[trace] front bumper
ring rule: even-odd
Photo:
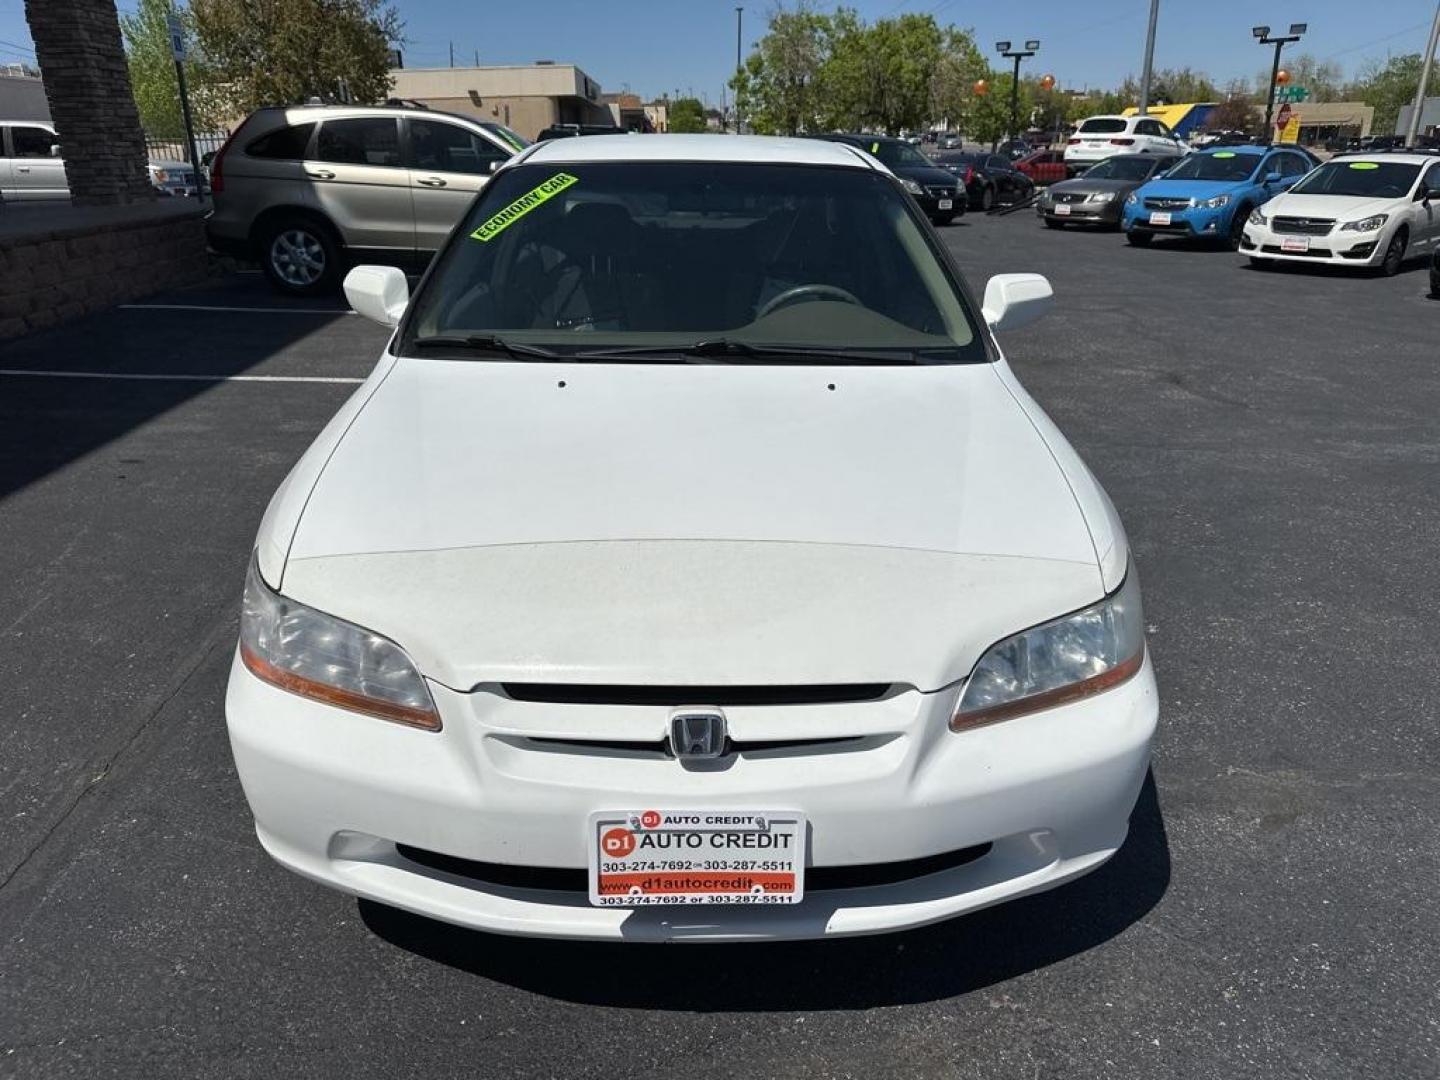
[[[1208,208],[1195,206],[1159,211],[1140,206],[1125,205],[1123,227],[1126,232],[1137,230],[1163,235],[1183,236],[1194,238],[1218,238],[1227,236],[1229,217],[1233,207]],[[1154,213],[1170,213],[1170,222],[1166,224],[1155,223],[1153,219]]]
[[[732,738],[761,740],[776,729],[823,730],[853,739],[842,746],[733,755],[723,768],[691,772],[665,756],[544,742],[537,732],[602,730],[634,739],[662,732],[667,708],[524,703],[490,691],[462,694],[431,684],[444,727],[439,734],[412,730],[303,699],[260,682],[235,660],[225,703],[234,758],[265,849],[285,867],[335,889],[459,925],[509,934],[619,940],[777,940],[867,934],[923,925],[1060,884],[1103,864],[1125,840],[1129,815],[1146,773],[1159,704],[1148,656],[1139,674],[1120,687],[1079,702],[957,735],[945,725],[956,691],[925,694],[910,690],[865,703],[727,708]],[[585,821],[593,811],[644,808],[799,809],[810,820],[809,867],[855,867],[925,858],[990,845],[982,856],[886,884],[807,890],[803,902],[789,907],[591,908],[583,889],[544,887],[545,868],[585,868]],[[465,875],[406,856],[404,849],[515,869],[501,879]]]
[[[1037,215],[1042,218],[1063,223],[1119,225],[1122,216],[1123,202],[1118,199],[1103,203],[1088,203],[1052,204],[1041,201],[1037,203]],[[1069,213],[1061,213],[1056,210],[1056,205],[1066,205],[1069,209]]]
[[[961,188],[952,193],[941,195],[928,192],[918,195],[912,193],[911,197],[926,215],[933,218],[959,215],[964,214],[967,208],[966,192]],[[942,201],[948,201],[951,206],[942,209],[941,205]]]
[[[1392,234],[1389,228],[1366,233],[1339,231],[1338,225],[1325,235],[1300,235],[1276,232],[1268,225],[1261,226],[1246,222],[1242,236],[1239,252],[1250,257],[1308,264],[1325,264],[1364,268],[1377,266],[1382,262]],[[1306,241],[1306,250],[1285,251],[1286,242]]]

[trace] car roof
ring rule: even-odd
[[[1333,156],[1329,161],[1346,160],[1359,160],[1374,161],[1378,163],[1390,162],[1423,165],[1440,163],[1440,157],[1434,152],[1394,151],[1389,150],[1382,152],[1371,152],[1357,151],[1340,153]]]
[[[1237,144],[1233,145],[1206,147],[1195,152],[1200,155],[1214,155],[1220,153],[1232,155],[1239,153],[1250,155],[1259,155],[1267,153],[1276,148],[1270,145],[1244,144]]]
[[[780,163],[836,166],[886,171],[878,163],[849,144],[819,139],[758,136],[725,136],[710,134],[649,134],[630,137],[588,136],[551,140],[536,144],[512,160],[512,164],[531,163],[580,164],[588,162],[667,161],[733,163]]]

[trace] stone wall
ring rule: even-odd
[[[26,0],[26,13],[53,120],[61,143],[69,186],[75,205],[117,205],[152,201],[155,195],[148,181],[144,140],[131,87],[114,0]]]
[[[87,211],[63,206],[52,211],[17,213],[10,209],[0,233],[0,339],[16,337],[159,291],[200,280],[207,274],[208,262],[200,208],[155,203],[148,207],[114,207]]]

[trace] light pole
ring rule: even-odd
[[[1016,128],[1018,121],[1018,86],[1021,61],[1036,54],[1040,45],[1040,40],[1026,40],[1023,49],[1012,50],[1010,41],[996,42],[997,51],[1004,57],[1015,60],[1012,79],[1011,112],[1009,137],[1013,140],[1016,136]]]
[[[735,6],[737,18],[736,41],[736,71],[737,81],[735,101],[735,128],[737,136],[742,133],[742,124],[740,106],[740,95],[739,84],[742,71],[742,36],[743,6]]]
[[[1149,100],[1153,68],[1153,56],[1158,17],[1159,0],[1151,0],[1140,94],[1139,113],[1142,117],[1148,114]]]
[[[1437,3],[1436,13],[1422,62],[1420,77],[1417,87],[1417,92],[1407,132],[1405,144],[1407,148],[1415,148],[1421,121],[1421,115],[1425,99],[1430,70],[1435,59],[1437,44],[1440,40],[1440,3]]]
[[[1261,45],[1274,45],[1275,49],[1266,107],[1263,133],[1269,140],[1274,108],[1274,100],[1277,78],[1280,67],[1281,52],[1284,45],[1298,41],[1308,28],[1306,23],[1296,23],[1290,25],[1288,34],[1274,37],[1270,37],[1270,27],[1264,26],[1252,27],[1252,34]]]

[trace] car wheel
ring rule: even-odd
[[[1239,250],[1243,235],[1244,227],[1250,212],[1248,207],[1242,205],[1236,209],[1232,217],[1227,239],[1229,249],[1233,251]]]
[[[989,211],[994,207],[995,201],[995,191],[993,187],[987,186],[982,190],[980,208],[983,211]]]
[[[1379,267],[1380,273],[1389,278],[1398,274],[1403,264],[1407,240],[1407,237],[1403,229],[1393,237],[1388,246],[1383,260]]]
[[[333,291],[340,272],[340,249],[328,229],[311,219],[301,217],[281,219],[266,228],[261,238],[260,249],[262,269],[273,285],[282,292],[298,296],[313,296]]]
[[[1133,229],[1126,234],[1127,241],[1132,245],[1144,247],[1149,245],[1153,239],[1153,234],[1146,232]]]

